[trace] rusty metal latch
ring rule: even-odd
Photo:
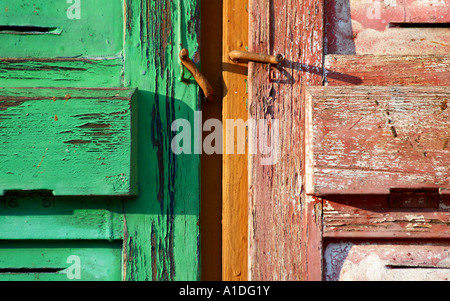
[[[283,55],[279,54],[275,56],[258,53],[242,51],[234,50],[229,53],[229,55],[230,59],[235,62],[242,61],[249,61],[262,63],[273,64],[278,64],[283,63],[284,59]]]
[[[185,48],[183,48],[180,53],[179,56],[182,63],[189,71],[193,76],[197,83],[199,85],[203,92],[207,100],[211,101],[213,100],[214,94],[213,89],[211,85],[208,81],[198,69],[194,63],[189,57],[189,51]]]

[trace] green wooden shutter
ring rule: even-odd
[[[2,2],[0,9],[0,103],[0,172],[1,199],[0,214],[0,278],[8,280],[75,280],[63,272],[71,266],[65,260],[77,255],[81,263],[81,280],[195,280],[199,278],[199,154],[175,156],[171,151],[170,144],[175,133],[171,131],[171,123],[181,117],[193,124],[194,113],[199,107],[198,89],[189,74],[183,70],[177,54],[184,46],[198,59],[198,44],[199,8],[197,0],[167,1],[119,0],[76,1],[12,0]]]

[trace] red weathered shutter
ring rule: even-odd
[[[285,54],[285,63],[278,65],[249,64],[249,117],[255,119],[279,119],[279,159],[274,165],[261,165],[260,161],[264,156],[259,153],[249,156],[249,270],[251,279],[300,279],[307,280],[372,279],[362,275],[374,268],[373,279],[448,279],[449,246],[448,239],[432,244],[432,239],[449,237],[450,209],[449,189],[450,129],[448,108],[449,88],[449,1],[367,1],[345,0],[309,1],[265,1],[252,0],[250,4],[250,51],[274,55],[278,53]],[[265,135],[249,130],[250,147],[257,149],[260,141],[271,135],[268,129]]]

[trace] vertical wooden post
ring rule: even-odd
[[[179,54],[182,48],[187,48],[192,55],[198,51],[198,32],[190,29],[198,28],[200,19],[199,0],[192,0],[174,1],[125,0],[124,5],[125,22],[124,69],[124,87],[138,87],[139,93],[139,156],[139,195],[136,200],[124,203],[126,238],[125,246],[126,270],[125,280],[156,280],[192,281],[199,280],[200,272],[199,256],[200,154],[184,154],[176,155],[171,149],[171,143],[176,133],[172,131],[172,123],[178,119],[185,119],[194,124],[194,112],[198,110],[198,86],[180,81],[182,69]]]
[[[307,197],[304,192],[304,103],[305,87],[309,85],[322,85],[323,29],[323,0],[250,0],[249,14],[250,22],[249,51],[273,55],[279,53],[284,55],[285,61],[278,66],[256,63],[249,63],[249,118],[271,120],[273,126],[278,119],[279,129],[272,127],[249,129],[250,148],[256,153],[249,155],[249,280],[321,280],[321,201]],[[268,156],[261,153],[261,145],[271,145],[265,137],[271,137],[272,153],[275,157],[272,165],[263,165],[263,160]]]
[[[300,276],[302,280],[311,281],[318,281],[322,280],[323,264],[323,245],[322,240],[323,234],[322,227],[323,213],[322,215],[323,202],[321,198],[303,194],[302,197],[303,200],[302,205],[302,235],[301,252],[302,256],[301,261],[301,269]]]
[[[238,154],[239,148],[236,132],[233,140],[228,139],[234,148],[234,154],[227,153],[227,138],[232,138],[232,132],[227,132],[227,119],[247,121],[247,87],[246,83],[247,77],[247,66],[234,63],[228,58],[228,53],[233,50],[246,50],[248,38],[248,17],[246,0],[223,0],[223,58],[222,62],[224,95],[223,102],[224,145],[223,166],[223,186],[222,237],[223,241],[222,268],[222,279],[226,281],[247,281],[248,238],[247,240],[248,226],[247,218],[248,214],[247,203],[248,197],[247,154]]]
[[[202,272],[201,279],[204,281],[220,281],[222,277],[222,264],[221,260],[222,246],[221,234],[222,198],[222,155],[218,153],[210,154],[203,152],[201,156],[201,208],[200,212],[201,228],[201,252]],[[214,118],[215,119],[222,120],[222,103],[221,99],[222,81],[222,53],[221,49],[222,41],[222,0],[201,0],[201,71],[211,84],[213,88],[215,96],[214,101],[204,101],[202,104],[202,116],[204,121]],[[204,140],[211,132],[203,131]]]

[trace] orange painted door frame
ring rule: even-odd
[[[202,107],[203,122],[212,118],[221,120],[223,125],[223,154],[202,154],[201,161],[201,211],[200,215],[201,231],[201,242],[202,280],[210,281],[224,280],[243,281],[247,280],[247,261],[248,253],[247,240],[248,225],[247,196],[248,192],[247,169],[247,154],[227,154],[226,138],[232,135],[226,131],[226,119],[247,121],[247,90],[246,86],[247,78],[247,64],[236,64],[229,59],[228,53],[233,50],[247,50],[248,38],[248,25],[247,0],[202,0],[201,5],[202,13],[201,26],[201,71],[211,84],[214,90],[215,98],[214,102],[203,102]],[[227,147],[236,146],[234,137]],[[204,138],[211,133],[203,131]]]
[[[244,281],[248,279],[248,191],[247,152],[240,151],[242,141],[236,136],[246,129],[233,126],[229,121],[233,120],[237,125],[239,120],[246,122],[248,117],[247,106],[247,80],[248,68],[247,64],[240,64],[230,61],[229,52],[235,50],[247,51],[248,41],[248,0],[223,0],[223,37],[222,66],[223,88],[223,138],[224,144],[223,167],[222,239],[222,281]]]

